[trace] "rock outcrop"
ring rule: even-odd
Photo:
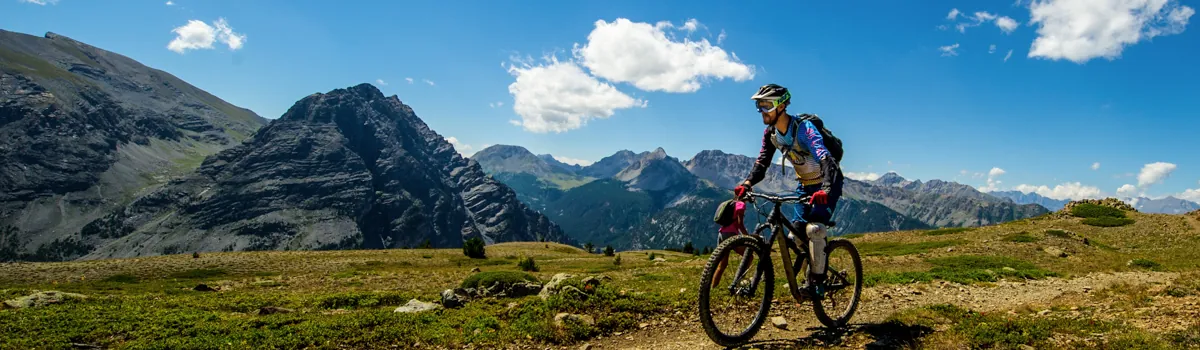
[[[568,242],[557,225],[518,201],[512,189],[486,176],[478,164],[460,156],[449,142],[432,130],[395,96],[386,97],[372,85],[364,84],[306,97],[243,144],[207,158],[196,172],[134,200],[131,204],[85,226],[84,234],[119,238],[86,256],[89,258],[121,257],[222,250],[301,250],[355,248],[392,248],[418,245],[428,240],[436,247],[459,247],[469,237],[481,237],[486,243],[541,240]]]
[[[205,156],[238,144],[267,122],[249,110],[237,107],[162,71],[145,66],[129,58],[52,33],[39,37],[0,30],[0,260],[70,260],[103,243],[101,239],[80,236],[82,226],[134,198],[139,191],[166,182],[169,178],[193,170]]]
[[[1116,198],[1105,198],[1103,199],[1085,199],[1068,202],[1061,211],[1063,213],[1070,213],[1072,208],[1081,204],[1090,204],[1114,208],[1125,211],[1138,212],[1135,208],[1129,204]]]

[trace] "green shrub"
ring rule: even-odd
[[[478,259],[486,259],[485,244],[482,239],[477,237],[473,237],[464,242],[463,251],[465,255],[471,258]]]
[[[1094,218],[1086,218],[1082,220],[1082,224],[1099,227],[1117,227],[1129,225],[1135,222],[1133,219],[1112,217],[1098,217]]]
[[[1130,266],[1152,270],[1158,270],[1163,266],[1159,263],[1148,259],[1137,258],[1139,259],[1134,259],[1130,261],[1128,265]]]
[[[620,255],[616,255],[613,261],[614,265],[618,265],[618,267],[621,263],[621,257]]]
[[[170,274],[170,277],[182,279],[202,279],[223,276],[228,273],[222,269],[193,269],[191,270],[182,271]]]
[[[539,269],[536,264],[535,260],[531,257],[523,256],[517,261],[517,266],[523,271],[537,272]]]
[[[683,247],[682,252],[688,254],[693,254],[694,250],[694,248],[691,242],[689,240]]]
[[[1068,232],[1061,230],[1053,229],[1052,229],[1044,231],[1046,235],[1062,238],[1070,238],[1070,234]]]
[[[586,251],[590,254],[594,252],[594,245],[590,242],[586,242],[583,247],[585,251]]]
[[[1099,218],[1103,217],[1124,218],[1125,214],[1122,210],[1110,207],[1087,203],[1082,203],[1075,206],[1070,210],[1071,215],[1082,218]]]
[[[613,256],[614,254],[614,250],[611,245],[608,245],[604,250],[604,255],[607,256]]]
[[[107,277],[102,280],[104,282],[121,283],[132,284],[137,283],[141,280],[136,276],[128,274],[118,274]]]
[[[470,276],[461,283],[461,288],[477,288],[481,286],[490,286],[497,282],[507,283],[532,282],[539,283],[540,281],[534,276],[525,272],[513,271],[485,271]]]
[[[650,254],[649,252],[648,260],[653,260],[657,257],[655,253],[651,252]]]

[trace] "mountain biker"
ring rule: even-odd
[[[786,88],[776,84],[768,84],[761,87],[752,97],[766,127],[764,131],[760,153],[749,175],[739,187],[749,190],[764,178],[777,149],[783,150],[784,157],[793,165],[798,182],[796,192],[801,195],[810,194],[809,206],[803,206],[805,213],[796,212],[792,219],[795,227],[806,231],[813,257],[803,291],[821,296],[824,292],[822,287],[825,277],[825,247],[826,229],[842,191],[843,175],[838,163],[827,147],[817,127],[811,121],[787,114],[786,109],[790,104],[790,93]],[[801,228],[799,218],[809,223],[806,228]],[[794,235],[789,234],[789,239],[798,240]]]
[[[744,221],[745,211],[745,196],[746,188],[739,187],[734,190],[737,200],[734,204],[733,221],[728,225],[721,227],[718,231],[718,244],[731,237],[740,233],[744,235],[748,234]],[[722,275],[727,266],[729,258],[727,255],[717,266],[711,283],[714,287],[718,285]],[[737,247],[734,251],[740,255],[745,256],[744,247]],[[744,263],[749,265],[753,260],[753,254],[745,258],[750,261]]]

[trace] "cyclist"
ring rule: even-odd
[[[797,211],[792,223],[799,229],[805,230],[809,239],[810,249],[813,255],[805,285],[801,289],[810,295],[823,295],[825,260],[826,229],[842,191],[843,175],[837,161],[826,145],[818,127],[810,120],[800,115],[796,116],[789,115],[786,110],[790,103],[790,93],[786,88],[776,84],[768,84],[761,87],[752,97],[766,127],[764,131],[760,153],[747,179],[739,187],[748,190],[764,178],[777,149],[783,150],[783,156],[793,165],[798,182],[796,192],[800,195],[811,195],[808,206],[804,206],[804,212]],[[798,245],[803,244],[795,235],[789,233],[789,238],[796,240]],[[807,227],[801,227],[799,218],[808,223]]]
[[[739,187],[734,190],[737,201],[734,202],[734,221],[727,225],[720,228],[718,232],[718,244],[731,237],[740,233],[744,235],[748,233],[744,223],[745,209],[746,204],[744,201],[746,188]],[[727,266],[729,258],[727,255],[717,266],[711,283],[714,288],[718,285],[722,275]],[[740,255],[745,256],[744,247],[737,247],[734,251]],[[748,266],[753,260],[753,255],[749,255],[743,265]],[[743,276],[736,276],[736,281]]]

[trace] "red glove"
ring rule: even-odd
[[[813,194],[810,198],[810,205],[818,204],[823,205],[827,204],[827,193],[823,190],[819,190]]]
[[[747,191],[749,191],[747,187],[743,185],[738,185],[740,186],[735,187],[734,191],[737,198],[742,198]]]

